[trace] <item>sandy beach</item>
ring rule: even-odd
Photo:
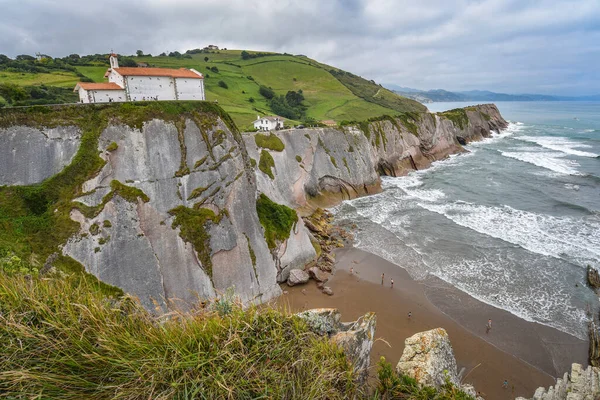
[[[346,248],[337,252],[335,273],[327,284],[335,291],[333,296],[325,295],[318,290],[314,281],[295,287],[281,286],[286,293],[278,299],[278,304],[288,307],[293,311],[322,307],[334,307],[340,309],[344,321],[351,321],[372,310],[377,315],[376,342],[370,355],[374,367],[382,355],[395,366],[403,351],[405,339],[415,333],[439,327],[446,329],[452,342],[459,370],[465,368],[463,383],[472,383],[485,399],[513,399],[517,396],[532,397],[536,387],[553,385],[556,376],[562,376],[573,362],[587,364],[587,342],[549,327],[521,319],[507,312],[485,304],[454,288],[439,279],[429,278],[424,281],[414,281],[405,270],[375,255],[353,248]],[[492,318],[493,326],[490,332],[486,333],[487,318]],[[505,379],[509,381],[509,389],[502,388],[502,384]],[[385,274],[384,285],[381,284],[381,273]],[[390,288],[390,279],[394,279],[394,287]]]

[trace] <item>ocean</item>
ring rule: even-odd
[[[600,102],[497,102],[500,113],[511,123],[507,129],[483,141],[466,146],[469,152],[436,163],[429,169],[413,172],[403,178],[383,177],[383,193],[344,202],[334,210],[338,221],[357,224],[355,246],[380,256],[407,270],[414,279],[421,280],[437,277],[477,299],[528,320],[551,326],[582,339],[586,339],[589,314],[598,310],[598,298],[586,285],[586,269],[588,265],[600,268]],[[468,103],[434,103],[426,106],[433,112],[472,105]]]

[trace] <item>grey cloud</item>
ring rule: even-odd
[[[533,2],[518,0],[429,0],[425,1],[375,0],[183,0],[83,1],[79,0],[33,1],[0,0],[0,52],[12,56],[40,51],[54,56],[62,56],[72,53],[104,53],[112,49],[123,54],[132,54],[138,49],[153,53],[201,47],[211,43],[231,48],[300,53],[380,82],[427,89],[442,88],[453,90],[486,89],[517,93],[530,92],[568,94],[585,94],[600,93],[600,79],[597,66],[600,62],[600,3],[596,0],[542,0]]]

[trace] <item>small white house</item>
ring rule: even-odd
[[[80,102],[85,103],[113,102],[161,100],[205,100],[203,75],[194,69],[140,68],[119,68],[117,54],[111,54],[110,59],[111,68],[108,69],[105,75],[109,83],[91,83],[79,82],[73,90],[79,92]]]
[[[260,131],[269,131],[274,130],[283,129],[284,125],[284,120],[282,117],[274,116],[267,116],[263,117],[257,116],[257,120],[253,121],[254,128]]]

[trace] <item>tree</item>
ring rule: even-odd
[[[173,51],[175,52],[171,52],[167,55],[170,57],[175,57],[179,58],[181,57],[181,53],[177,51]]]
[[[251,58],[250,54],[246,51],[244,49],[241,53],[241,55],[242,59],[246,60],[250,58]]]
[[[285,97],[285,99],[288,105],[292,107],[296,107],[296,106],[300,105],[304,98],[301,92],[289,91],[288,91]]]
[[[141,57],[145,55],[144,54],[142,50],[137,50],[136,53],[137,57]]]
[[[261,85],[259,89],[259,93],[264,97],[268,99],[272,99],[275,95],[275,93],[273,90],[273,89]]]
[[[165,54],[167,53],[163,52],[159,54],[159,56],[164,57],[167,55]]]
[[[119,61],[120,66],[125,67],[137,67],[137,64],[133,59],[129,58],[121,58]]]
[[[205,62],[208,62],[209,61],[209,57],[205,56],[204,59]]]

